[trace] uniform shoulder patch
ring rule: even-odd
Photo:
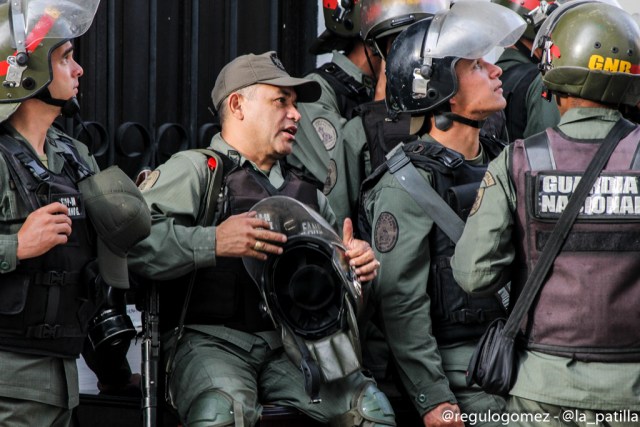
[[[337,180],[337,166],[335,160],[330,159],[329,163],[329,167],[327,173],[327,177],[324,184],[323,193],[324,195],[328,195],[332,190],[336,184]]]
[[[486,171],[484,176],[480,187],[477,192],[476,198],[471,208],[469,215],[470,216],[474,215],[480,207],[484,196],[485,189],[492,186],[496,185],[495,180],[490,171]]]
[[[150,173],[138,187],[140,191],[144,191],[152,188],[160,177],[160,171],[158,170],[154,170],[154,171]]]
[[[331,122],[324,118],[320,117],[313,120],[312,124],[316,132],[323,143],[327,151],[331,150],[335,147],[337,139],[337,132],[335,128]]]
[[[388,212],[382,212],[377,219],[374,229],[374,243],[378,251],[382,253],[390,252],[395,246],[398,240],[399,230],[398,223],[394,215]]]

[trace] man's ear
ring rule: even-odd
[[[242,120],[244,115],[242,108],[243,102],[244,100],[241,94],[233,92],[227,99],[228,105],[228,109],[232,116],[236,117],[237,119]]]

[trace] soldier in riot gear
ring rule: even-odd
[[[79,399],[76,359],[84,348],[102,364],[103,360],[88,346],[87,336],[90,322],[104,301],[108,285],[121,291],[128,286],[126,255],[128,248],[149,233],[150,217],[141,195],[129,178],[115,167],[101,173],[86,147],[52,126],[55,119],[62,114],[69,117],[77,113],[79,107],[75,98],[83,69],[74,59],[72,39],[83,34],[91,24],[99,1],[44,1],[16,0],[0,2],[0,51],[2,55],[0,102],[0,176],[2,180],[0,227],[2,231],[0,306],[0,424],[71,426],[71,414]],[[106,367],[122,374],[123,378],[102,378],[106,383],[128,382],[131,375],[128,365],[120,371],[122,360],[106,362]]]
[[[505,140],[511,141],[532,135],[557,124],[561,120],[557,107],[544,87],[538,67],[541,53],[539,49],[531,49],[536,32],[551,11],[555,9],[557,2],[544,0],[536,0],[525,2],[518,0],[491,0],[493,2],[509,8],[522,16],[527,22],[527,29],[521,38],[512,46],[506,48],[495,63],[503,69],[502,81],[504,94],[507,104],[505,109],[506,131]]]
[[[177,154],[149,175],[140,186],[155,219],[151,235],[132,250],[129,267],[141,276],[156,281],[160,304],[160,330],[169,333],[162,338],[169,372],[166,385],[169,397],[185,426],[215,426],[256,425],[264,402],[296,407],[313,418],[338,426],[372,426],[395,425],[394,414],[387,399],[359,369],[349,369],[337,376],[322,376],[333,380],[320,383],[305,380],[313,363],[295,366],[283,348],[284,335],[269,316],[260,291],[244,266],[242,257],[266,261],[275,256],[288,256],[289,241],[285,233],[271,230],[271,223],[251,210],[256,203],[271,196],[288,196],[309,206],[335,228],[335,217],[322,193],[299,171],[283,162],[295,142],[300,114],[296,108],[296,102],[314,102],[320,95],[320,85],[312,80],[291,78],[274,52],[238,56],[221,70],[212,92],[212,100],[222,119],[222,131],[213,137],[210,148],[205,151],[185,151]],[[353,227],[349,219],[343,225],[344,256],[354,267],[358,280],[364,282],[374,278],[379,265],[368,243],[353,238]],[[326,305],[304,296],[309,312]],[[304,345],[298,348],[305,363],[310,361]],[[299,277],[290,284],[300,294]],[[318,231],[316,226],[307,222],[306,229]],[[352,343],[345,350],[356,353]]]
[[[392,42],[399,33],[413,23],[450,7],[450,0],[422,0],[415,2],[408,2],[400,0],[361,0],[361,36],[366,43],[375,47],[376,53],[385,58]],[[400,142],[408,142],[417,138],[417,134],[424,133],[425,120],[422,115],[403,114],[396,112],[392,115],[388,114],[385,103],[386,87],[386,75],[382,72],[376,86],[376,92],[373,101],[365,103],[358,107],[358,113],[361,118],[365,132],[372,171],[385,161],[383,156]]]
[[[480,135],[483,122],[491,113],[504,109],[499,68],[483,59],[494,47],[511,45],[525,29],[525,23],[517,14],[500,6],[483,2],[457,2],[452,7],[407,27],[393,42],[387,60],[387,104],[390,111],[424,115],[430,131],[414,142],[397,146],[387,157],[387,161],[364,182],[362,187],[361,230],[367,230],[382,268],[372,287],[369,304],[374,304],[381,329],[385,335],[402,385],[421,416],[425,426],[464,426],[460,413],[500,412],[504,407],[504,401],[465,384],[464,372],[477,340],[491,320],[504,314],[504,307],[496,295],[480,298],[468,298],[453,280],[448,263],[488,162],[502,151],[503,145]]]
[[[640,100],[640,28],[632,16],[614,5],[592,0],[573,0],[558,7],[546,20],[536,35],[532,49],[543,49],[542,62],[543,83],[554,95],[562,115],[559,124],[543,133],[515,142],[490,164],[475,202],[476,210],[469,218],[451,263],[456,280],[467,291],[477,295],[491,292],[510,280],[512,295],[519,295],[528,277],[547,247],[545,242],[574,194],[577,184],[594,158],[605,158],[604,170],[596,173],[595,183],[584,200],[577,205],[577,217],[545,276],[516,338],[518,354],[517,375],[509,396],[508,409],[516,413],[544,413],[564,426],[596,424],[615,426],[635,425],[640,407],[636,378],[640,377],[637,297],[640,287],[637,272],[639,241],[627,238],[638,233],[636,188],[640,127],[622,118],[621,106],[636,106]],[[546,424],[525,420],[512,424],[527,426]],[[595,153],[603,147],[613,151],[609,157]],[[598,419],[599,416],[620,415],[623,410],[630,415]]]
[[[323,1],[323,15],[326,29],[311,47],[310,52],[314,54],[332,53],[332,59],[307,75],[306,77],[319,83],[322,89],[321,97],[313,103],[300,103],[299,108],[302,116],[297,137],[297,143],[287,161],[294,166],[304,171],[310,177],[318,181],[329,201],[340,224],[346,218],[351,218],[357,203],[359,185],[370,169],[364,154],[366,150],[364,134],[360,123],[353,119],[356,115],[355,108],[360,104],[373,99],[375,84],[381,70],[381,58],[375,54],[371,46],[366,45],[360,37],[360,19],[361,1],[351,0]]]

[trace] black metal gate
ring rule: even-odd
[[[183,149],[207,146],[215,128],[210,95],[217,74],[224,65],[238,55],[276,50],[290,73],[299,76],[312,69],[316,59],[306,50],[316,36],[318,3],[313,0],[102,0],[92,28],[76,42],[76,58],[84,69],[79,96],[85,128],[73,119],[62,120],[60,124],[66,131],[86,143],[92,150],[101,168],[116,164],[133,178],[144,167],[154,167],[164,162],[172,154]]]

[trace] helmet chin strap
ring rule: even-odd
[[[452,127],[454,121],[461,123],[474,128],[480,129],[484,124],[486,120],[475,120],[469,119],[451,112],[439,112],[434,115],[434,119],[436,128],[442,131],[446,131]]]
[[[50,93],[47,88],[34,97],[50,105],[61,107],[61,114],[65,117],[71,118],[80,112],[80,106],[75,96],[67,100],[64,100],[52,98]]]

